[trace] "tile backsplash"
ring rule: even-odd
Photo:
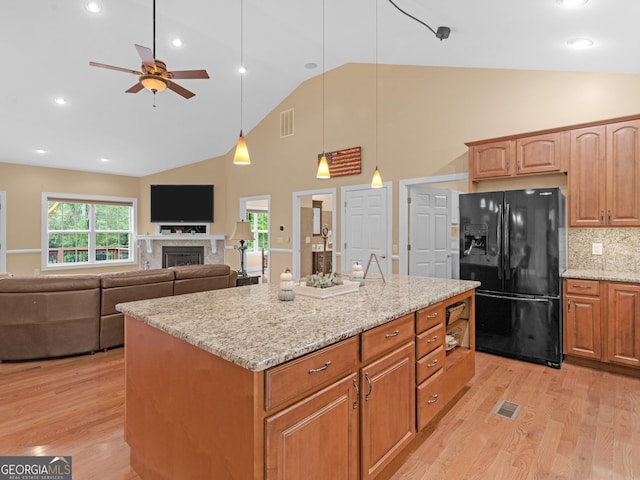
[[[567,269],[593,269],[607,271],[640,272],[640,228],[569,228],[568,232],[567,245]],[[602,255],[592,255],[592,243],[602,243]]]

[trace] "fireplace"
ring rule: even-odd
[[[195,265],[204,263],[204,246],[162,246],[162,268],[185,265]]]

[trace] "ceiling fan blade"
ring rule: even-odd
[[[143,89],[144,88],[142,84],[138,82],[139,83],[137,83],[125,91],[125,93],[136,93]]]
[[[187,99],[188,99],[192,97],[196,95],[192,92],[169,80],[165,80],[167,81],[167,87],[171,90]]]
[[[130,73],[138,75],[142,75],[142,72],[141,72],[134,70],[118,67],[100,63],[94,62],[90,61],[92,62],[89,62],[90,66],[98,67],[108,69]]]
[[[210,78],[206,70],[183,70],[181,71],[175,71],[169,72],[172,76],[172,78],[179,79],[206,79]]]
[[[135,47],[141,59],[143,64],[155,68],[156,65],[152,50],[150,48],[135,44]]]

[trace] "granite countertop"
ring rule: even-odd
[[[294,301],[284,302],[277,299],[278,283],[255,285],[118,304],[117,309],[145,323],[249,370],[261,371],[350,337],[409,313],[478,287],[480,282],[397,275],[390,275],[385,286],[381,279],[368,279],[360,291],[323,299],[318,299],[297,294]]]
[[[569,278],[593,280],[612,281],[618,281],[640,283],[640,272],[628,271],[617,271],[593,269],[568,269],[561,275],[565,278]]]

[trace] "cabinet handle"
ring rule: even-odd
[[[438,365],[438,359],[435,359],[433,363],[428,363],[427,365],[429,368],[434,367]]]
[[[601,210],[601,223],[604,223],[604,210]]]
[[[607,211],[608,217],[608,224],[611,224],[611,210],[609,210]]]
[[[388,334],[385,335],[385,338],[390,338],[398,336],[400,332],[400,330],[396,330],[392,333]]]
[[[589,285],[572,285],[572,288],[583,289],[590,289],[593,287]]]
[[[353,379],[353,385],[356,391],[356,399],[353,403],[353,409],[356,409],[359,402],[360,396],[360,392],[358,386],[357,380],[355,379]]]
[[[567,312],[570,313],[571,302],[570,299],[567,299]]]
[[[432,338],[427,340],[427,343],[433,343],[437,341],[438,341],[438,335],[436,335]]]
[[[437,311],[436,313],[432,314],[426,316],[427,319],[432,319],[437,317],[438,315]]]
[[[331,364],[331,361],[327,361],[322,367],[313,369],[309,369],[308,373],[311,374],[322,371],[326,370]]]
[[[521,168],[521,164],[519,160],[517,163],[517,173],[520,173]]]
[[[368,375],[368,373],[365,373],[365,379],[367,380],[369,389],[366,395],[365,396],[365,400],[368,401],[369,399],[369,397],[372,392],[372,383]]]
[[[434,394],[432,399],[431,399],[427,401],[428,404],[432,404],[437,402],[439,398],[438,394]]]

